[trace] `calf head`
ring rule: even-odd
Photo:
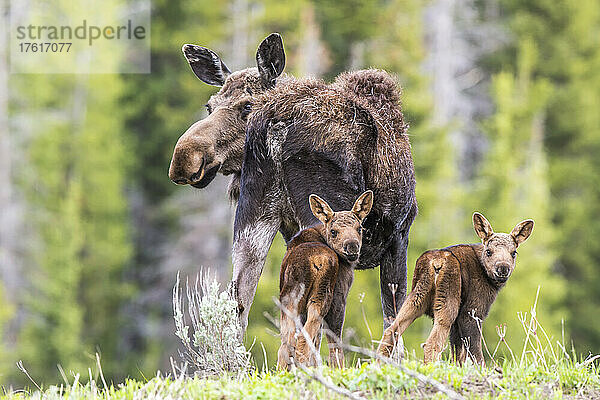
[[[474,228],[478,236],[482,239],[483,249],[480,258],[487,274],[490,279],[499,285],[503,285],[508,279],[514,270],[518,246],[528,238],[532,232],[534,225],[534,221],[530,219],[522,221],[515,226],[510,234],[494,232],[491,225],[485,217],[481,214],[477,212],[473,214],[473,220]]]
[[[325,238],[328,246],[336,252],[339,256],[348,261],[351,265],[355,265],[358,261],[362,244],[362,223],[371,210],[373,203],[373,192],[369,190],[358,197],[351,211],[344,211],[334,212],[328,204],[322,199],[316,195],[311,194],[309,198],[309,202],[311,210],[315,217],[321,221],[324,225]]]
[[[276,78],[282,73],[285,63],[285,56],[281,35],[274,33],[265,38],[259,46],[256,55],[257,66],[231,73],[225,64],[216,53],[209,49],[200,46],[188,44],[184,45],[182,50],[195,75],[205,83],[221,87],[218,93],[212,96],[206,105],[209,116],[193,124],[179,139],[175,147],[169,170],[169,177],[175,184],[189,184],[198,188],[206,187],[220,171],[224,174],[239,173],[242,165],[245,134],[248,116],[252,110],[253,99],[275,85]]]

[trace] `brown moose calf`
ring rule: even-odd
[[[309,201],[312,214],[323,223],[300,231],[290,242],[282,263],[280,274],[280,303],[288,311],[289,315],[282,310],[280,322],[281,344],[278,354],[278,368],[289,369],[293,362],[305,365],[315,365],[316,361],[303,334],[299,333],[296,341],[296,318],[305,321],[304,329],[313,344],[318,348],[319,332],[323,319],[332,330],[327,332],[330,365],[343,367],[343,351],[336,346],[336,342],[341,336],[347,295],[353,280],[353,270],[358,261],[362,244],[362,229],[361,224],[370,211],[373,203],[373,191],[366,191],[356,201],[351,211],[334,212],[326,202],[314,194],[310,196]]]
[[[411,292],[402,306],[393,324],[386,329],[378,349],[379,354],[389,356],[392,352],[396,337],[402,334],[415,319],[424,314],[433,318],[434,322],[432,330],[424,346],[424,362],[428,362],[437,360],[449,335],[453,359],[461,364],[465,361],[468,351],[476,363],[485,364],[481,347],[481,333],[476,319],[484,320],[499,290],[504,286],[514,269],[518,246],[530,236],[534,225],[534,220],[525,220],[516,225],[510,234],[493,232],[491,225],[483,215],[474,212],[473,219],[474,229],[482,240],[482,244],[462,244],[423,253],[416,262]],[[469,347],[465,348],[465,342],[469,343]]]

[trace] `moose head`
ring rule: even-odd
[[[246,127],[248,116],[252,110],[253,99],[274,86],[278,77],[282,74],[285,64],[285,55],[281,36],[274,32],[261,42],[256,53],[256,67],[247,68],[232,73],[216,53],[207,48],[190,44],[183,45],[182,50],[195,75],[206,84],[222,87],[219,91],[211,97],[206,105],[209,116],[193,124],[177,141],[169,168],[169,177],[175,184],[188,185],[198,188],[204,188],[213,180],[218,172],[227,175],[241,172]]]
[[[358,261],[362,244],[362,223],[370,212],[373,204],[373,193],[370,189],[358,197],[351,211],[342,211],[334,212],[325,200],[312,193],[309,198],[309,204],[313,215],[323,223],[324,227],[324,234],[327,245],[352,265]]]
[[[518,246],[526,240],[531,235],[534,225],[534,221],[530,219],[522,221],[515,226],[510,234],[494,232],[490,223],[481,213],[473,213],[473,223],[475,231],[482,241],[483,245],[482,253],[480,258],[489,278],[500,286],[504,285],[514,270]]]

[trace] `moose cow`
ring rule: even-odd
[[[365,229],[359,270],[380,266],[380,278],[382,305],[386,326],[392,321],[406,294],[406,258],[409,230],[417,212],[414,171],[407,130],[399,104],[399,88],[395,80],[384,71],[370,70],[342,73],[331,85],[315,79],[296,79],[283,74],[285,59],[282,38],[277,34],[271,34],[260,43],[256,55],[257,67],[231,72],[215,52],[197,45],[184,45],[182,50],[196,76],[205,83],[222,88],[207,101],[208,117],[193,124],[179,139],[175,147],[168,175],[174,183],[204,188],[220,173],[232,176],[229,191],[230,198],[237,202],[233,238],[233,282],[242,329],[246,330],[248,316],[267,253],[276,234],[279,230],[287,242],[300,230],[317,222],[305,201],[312,192],[328,200],[334,209],[348,209],[359,194],[370,188],[374,193],[375,203],[363,225]],[[332,331],[341,331],[341,327],[329,326]]]

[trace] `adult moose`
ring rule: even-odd
[[[249,311],[268,250],[278,230],[288,242],[299,230],[317,223],[306,201],[311,192],[328,199],[333,209],[349,209],[358,195],[368,189],[373,190],[375,201],[372,211],[363,224],[364,230],[363,245],[357,269],[380,267],[382,305],[386,326],[393,320],[406,295],[406,257],[409,230],[417,212],[413,163],[405,125],[399,103],[399,89],[395,80],[384,71],[366,70],[341,74],[331,85],[315,79],[296,79],[283,74],[285,56],[281,36],[272,33],[260,43],[256,55],[257,67],[231,72],[215,52],[197,45],[183,45],[183,52],[196,76],[205,83],[222,88],[207,101],[208,117],[194,124],[178,139],[169,170],[170,179],[177,184],[188,184],[198,188],[205,188],[218,173],[232,176],[229,191],[231,199],[237,202],[233,238],[233,281],[238,302],[241,324],[245,331]],[[326,321],[333,332],[341,332],[341,327]]]

